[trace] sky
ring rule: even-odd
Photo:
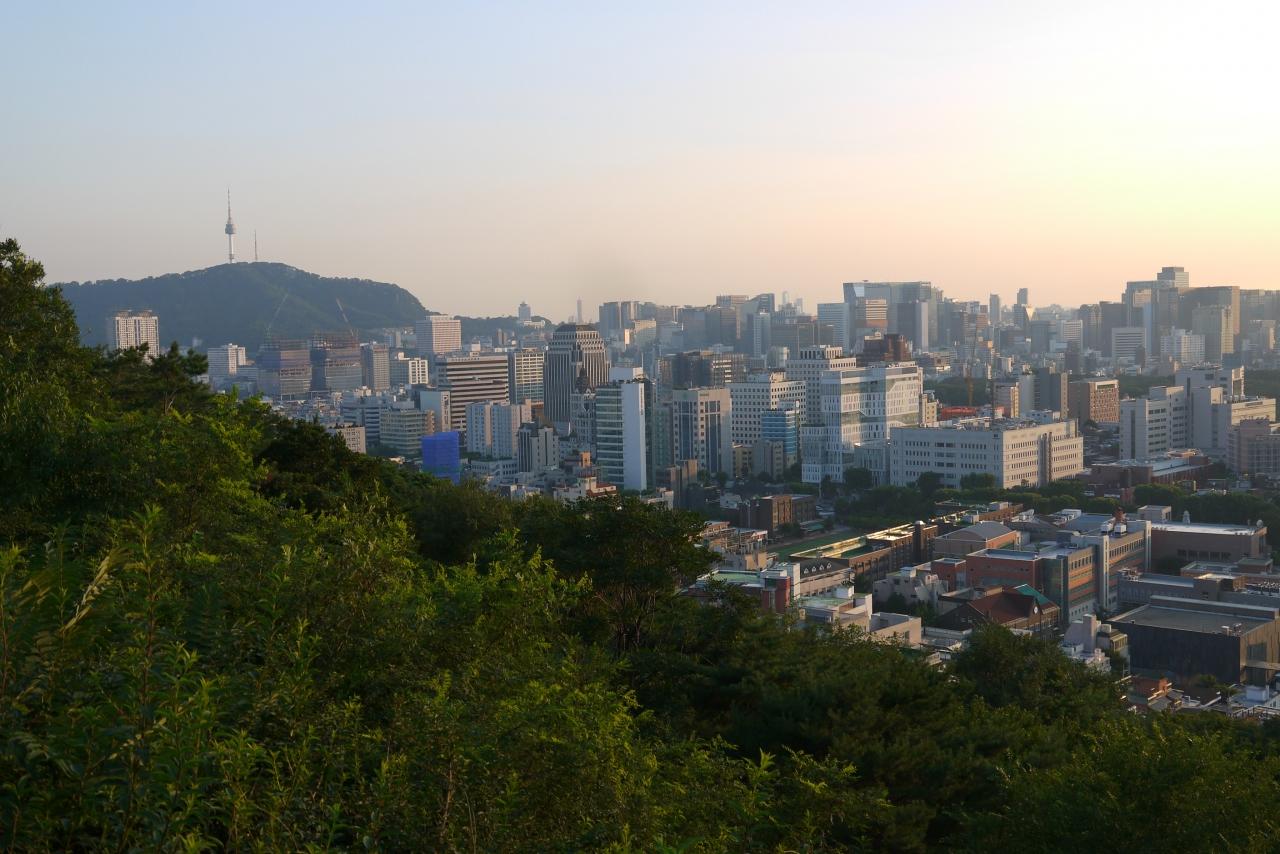
[[[56,281],[148,276],[225,262],[225,192],[230,186],[241,258],[250,258],[256,229],[262,258],[333,276],[356,276],[401,284],[434,310],[470,315],[511,314],[521,299],[554,320],[613,298],[703,305],[721,293],[789,292],[807,302],[839,301],[845,280],[927,279],[955,298],[980,299],[1029,286],[1033,305],[1114,299],[1128,279],[1150,279],[1164,265],[1185,266],[1196,283],[1280,289],[1280,4],[1030,2],[646,3],[51,3],[6,7],[0,72],[7,94],[0,134],[0,235],[16,237]]]

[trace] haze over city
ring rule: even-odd
[[[7,46],[0,59],[12,124],[0,140],[0,228],[46,265],[50,281],[148,276],[223,263],[224,192],[230,185],[243,251],[258,232],[262,256],[325,275],[365,277],[402,284],[431,309],[470,315],[510,314],[522,297],[553,319],[612,298],[707,302],[717,293],[789,292],[811,304],[838,298],[840,282],[863,279],[928,279],[956,298],[980,299],[1030,286],[1035,304],[1095,302],[1171,263],[1193,270],[1197,283],[1276,287],[1280,124],[1272,90],[1280,68],[1273,41],[1280,15],[1273,4],[1241,4],[1221,16],[1198,4],[825,4],[798,16],[777,4],[671,4],[626,10],[583,5],[278,7],[230,3],[213,7],[16,5],[6,11]]]

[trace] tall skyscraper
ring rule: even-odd
[[[273,399],[291,399],[304,398],[310,393],[312,377],[312,364],[308,342],[284,340],[269,340],[260,350],[257,358],[258,372],[258,387],[262,394]]]
[[[527,322],[531,321],[532,317],[531,309],[528,303],[523,301],[519,304],[518,311],[518,320],[521,322]]]
[[[818,308],[818,321],[820,325],[830,326],[832,331],[831,344],[847,352],[853,350],[853,337],[849,332],[850,328],[851,308],[847,303],[819,303]]]
[[[800,409],[799,405],[785,404],[783,408],[767,410],[760,415],[760,441],[777,443],[782,447],[784,456],[783,465],[788,467],[799,461]]]
[[[1111,330],[1111,354],[1114,359],[1141,366],[1145,363],[1147,356],[1147,329],[1142,325],[1132,327],[1116,327]]]
[[[1059,412],[1064,420],[1072,416],[1069,410],[1069,379],[1067,374],[1059,372],[1054,365],[1035,369],[1033,385],[1034,393],[1031,402],[1035,410]]]
[[[358,343],[352,335],[340,335],[318,336],[311,342],[310,355],[312,366],[312,391],[345,391],[359,388],[363,383],[361,351]]]
[[[594,435],[597,465],[602,479],[622,489],[643,491],[650,487],[650,420],[648,411],[652,403],[652,386],[638,369],[615,368],[610,371],[610,382],[596,388]]]
[[[390,368],[389,351],[386,344],[378,343],[366,343],[361,346],[362,383],[369,388],[376,391],[387,390],[390,386]]]
[[[437,358],[437,385],[450,390],[450,423],[454,430],[466,424],[466,411],[469,404],[477,402],[509,402],[510,396],[507,354],[489,352],[447,355]]]
[[[1001,321],[1002,307],[1001,296],[992,293],[989,297],[988,308],[989,322],[993,330],[998,327]]]
[[[731,436],[731,400],[728,388],[694,388],[673,390],[672,395],[673,433],[674,456],[677,462],[689,459],[697,460],[699,468],[713,475],[722,472],[731,476],[733,471],[733,452]]]
[[[545,416],[563,436],[570,431],[571,412],[571,397],[574,393],[592,390],[607,381],[609,364],[604,341],[594,326],[586,324],[566,323],[558,327],[553,335],[546,354],[544,372],[544,392]]]
[[[509,373],[510,399],[514,404],[527,400],[537,403],[544,401],[544,384],[545,352],[539,349],[525,348],[510,351],[508,355],[509,363]]]
[[[158,316],[147,309],[139,312],[119,311],[108,317],[106,322],[107,346],[108,350],[122,350],[142,347],[146,344],[148,354],[153,357],[159,352]]]
[[[1025,287],[1018,289],[1016,299],[1017,305],[1025,306],[1029,306],[1029,289]]]
[[[927,281],[887,282],[874,282],[865,281],[844,283],[844,301],[852,306],[860,300],[885,300],[887,325],[884,331],[904,334],[909,337],[917,351],[928,351],[931,342],[940,341],[940,310],[942,299],[942,292]]]
[[[1230,305],[1209,304],[1195,307],[1192,311],[1191,331],[1204,337],[1204,358],[1209,361],[1220,362],[1226,354],[1234,353],[1233,324]]]
[[[417,338],[417,348],[419,355],[430,357],[451,353],[460,349],[462,345],[461,330],[461,320],[455,317],[443,315],[429,315],[415,323],[415,330]]]
[[[1181,292],[1190,288],[1189,275],[1184,267],[1163,267],[1157,275],[1157,280],[1166,283],[1168,287]]]
[[[741,381],[745,378],[745,355],[740,353],[728,353],[704,350],[683,352],[662,358],[664,380],[674,388],[707,387],[720,387],[730,382]]]

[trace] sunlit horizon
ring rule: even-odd
[[[10,46],[0,61],[17,130],[0,140],[0,230],[45,264],[50,281],[137,278],[212,266],[224,261],[225,189],[230,185],[243,260],[258,233],[260,256],[328,276],[354,276],[401,284],[432,310],[471,315],[512,314],[521,299],[557,320],[611,298],[701,304],[723,293],[789,292],[807,305],[840,300],[842,281],[927,279],[955,298],[983,300],[1027,287],[1036,306],[1116,299],[1126,280],[1151,278],[1163,265],[1184,266],[1193,283],[1276,289],[1280,259],[1280,119],[1272,91],[1280,65],[1271,43],[1280,11],[1262,3],[1220,11],[1163,4],[937,8],[923,4],[814,6],[800,13],[771,6],[522,7],[504,10],[298,6],[286,11],[233,4],[217,9],[20,8],[9,11]]]

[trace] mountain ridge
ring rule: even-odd
[[[176,340],[185,347],[198,337],[206,347],[235,342],[255,351],[269,335],[286,338],[307,338],[316,332],[353,330],[359,334],[386,327],[408,326],[429,313],[416,297],[398,285],[366,279],[322,276],[279,262],[242,262],[133,280],[119,279],[56,283],[76,313],[86,344],[105,344],[105,320],[117,310],[153,310],[159,317],[162,344]]]

